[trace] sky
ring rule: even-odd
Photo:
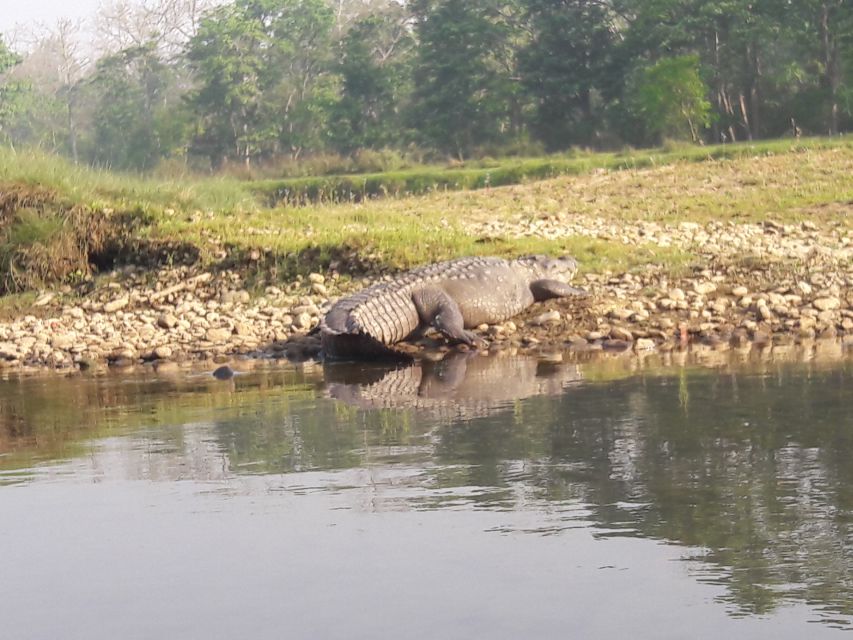
[[[82,18],[91,18],[95,13],[101,0],[0,0],[0,33],[7,34],[13,32],[18,25],[26,27],[35,23],[40,22],[52,25],[60,18],[64,17],[73,19]]]

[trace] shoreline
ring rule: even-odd
[[[648,243],[682,249],[700,257],[689,275],[671,274],[654,263],[637,272],[580,274],[573,283],[591,294],[584,300],[553,300],[537,304],[512,320],[476,329],[493,350],[514,349],[532,353],[554,349],[664,351],[701,343],[720,349],[745,345],[784,345],[821,338],[853,343],[853,237],[844,224],[819,226],[809,221],[793,225],[682,222],[674,225],[636,221],[617,224],[567,215],[466,224],[469,233],[553,237],[584,235],[637,246]],[[317,356],[319,341],[308,334],[334,299],[376,281],[370,278],[348,279],[333,271],[266,287],[260,296],[250,295],[238,270],[206,271],[194,266],[156,270],[130,266],[71,290],[67,287],[39,295],[30,312],[0,323],[0,369],[41,368],[62,371],[110,366],[119,367],[147,362],[226,361],[238,357],[303,361]],[[410,353],[447,350],[442,341],[429,338],[400,348]]]

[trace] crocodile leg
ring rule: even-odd
[[[417,309],[421,322],[425,325],[431,325],[449,339],[455,341],[462,342],[470,346],[476,346],[481,340],[472,332],[464,329],[464,319],[458,304],[445,291],[438,287],[428,286],[415,291],[412,295],[412,299]]]
[[[537,302],[552,298],[577,296],[578,297],[584,297],[588,295],[588,292],[580,288],[574,287],[557,280],[545,279],[541,279],[530,282],[530,290]]]

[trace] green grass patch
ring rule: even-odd
[[[255,209],[258,205],[255,197],[243,182],[232,178],[218,177],[165,180],[114,172],[77,165],[61,157],[35,150],[14,151],[8,148],[0,149],[0,183],[52,189],[58,196],[72,204],[98,209],[137,210],[159,212],[169,209],[192,211]]]
[[[774,141],[712,147],[684,147],[606,154],[577,153],[534,159],[497,161],[476,167],[423,169],[345,177],[361,189],[359,196],[337,193],[333,178],[307,178],[293,183],[306,190],[327,185],[302,197],[271,196],[283,181],[242,182],[233,178],[158,180],[82,168],[51,156],[34,152],[0,151],[0,274],[5,292],[26,290],[76,277],[93,262],[102,269],[119,260],[138,262],[152,255],[160,262],[198,260],[207,267],[230,266],[280,279],[334,265],[344,272],[395,270],[463,255],[515,256],[526,253],[571,254],[579,258],[583,270],[620,272],[658,263],[675,274],[690,265],[694,257],[677,250],[576,236],[552,239],[523,235],[525,225],[547,217],[555,225],[570,224],[575,215],[609,224],[618,238],[620,224],[627,219],[669,224],[685,221],[815,221],[821,224],[848,225],[853,193],[853,138]],[[481,222],[505,223],[504,231],[491,234]],[[270,200],[286,202],[269,207]]]
[[[427,167],[402,171],[292,178],[277,180],[259,180],[251,183],[251,191],[259,195],[267,206],[286,205],[305,205],[309,203],[342,203],[389,197],[404,197],[440,191],[471,190],[510,185],[568,175],[584,175],[596,170],[619,171],[669,165],[677,163],[749,158],[758,156],[839,148],[853,148],[853,141],[842,138],[810,138],[799,140],[777,140],[706,147],[689,145],[649,150],[632,150],[616,153],[576,152],[542,158],[512,159],[496,162],[492,166],[447,168]]]

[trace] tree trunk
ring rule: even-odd
[[[78,165],[79,163],[77,136],[76,124],[74,116],[73,95],[73,88],[69,88],[66,105],[68,130],[69,134],[69,140],[73,162]]]
[[[823,54],[824,82],[829,91],[830,105],[828,131],[830,135],[838,134],[839,106],[838,94],[841,83],[841,68],[837,41],[830,29],[830,10],[827,2],[823,2],[821,6],[820,27]]]
[[[710,39],[709,45],[712,52],[714,75],[713,79],[714,91],[714,97],[718,114],[725,114],[724,105],[724,90],[720,74],[719,35],[719,31],[715,29]],[[712,123],[712,134],[714,142],[718,142],[723,141],[723,134],[718,120],[716,117]]]
[[[745,94],[742,91],[739,95],[739,104],[742,120],[742,124],[748,140],[752,141],[752,132],[750,120],[746,104]]]
[[[750,139],[752,139],[760,137],[760,81],[762,73],[761,64],[757,45],[754,41],[748,48],[748,57],[751,71],[750,75],[749,96],[750,123],[751,127],[750,132]]]

